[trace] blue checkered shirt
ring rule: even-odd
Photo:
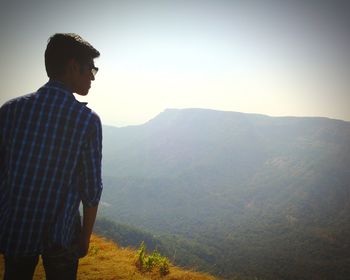
[[[51,246],[59,246],[68,247],[72,241],[75,232],[80,202],[85,206],[90,207],[96,206],[99,202],[102,190],[101,169],[102,147],[102,134],[100,118],[89,108],[76,100],[72,92],[61,83],[56,81],[50,81],[36,92],[9,101],[0,108],[0,251],[6,255],[19,256],[25,256],[41,254],[45,249]]]

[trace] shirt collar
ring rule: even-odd
[[[67,86],[63,83],[57,80],[51,79],[45,84],[45,87],[52,87],[60,89],[64,91],[65,92],[73,94],[72,90]]]
[[[58,89],[64,93],[75,99],[75,100],[81,104],[86,106],[89,103],[85,102],[81,102],[77,100],[73,94],[72,90],[63,83],[60,81],[52,79],[50,79],[44,86],[44,88],[54,88]]]

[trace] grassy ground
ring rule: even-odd
[[[170,273],[164,277],[161,277],[157,271],[150,273],[140,273],[135,265],[135,259],[136,251],[128,248],[122,248],[112,242],[100,237],[93,235],[90,245],[89,254],[79,261],[78,278],[80,280],[121,280],[125,279],[142,280],[151,279],[174,280],[212,280],[217,279],[212,276],[191,271],[187,271],[172,265],[170,267]],[[41,260],[35,271],[34,280],[38,280],[45,279],[44,271]],[[0,279],[3,279],[4,265],[2,256],[0,254]]]

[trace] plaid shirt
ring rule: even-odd
[[[48,246],[59,245],[67,248],[72,240],[79,215],[79,207],[81,200],[83,205],[89,207],[96,206],[99,202],[102,189],[101,171],[102,145],[102,133],[100,119],[92,110],[76,100],[73,94],[61,83],[54,81],[50,81],[36,92],[9,101],[0,108],[0,251],[6,255],[23,256],[41,254]]]

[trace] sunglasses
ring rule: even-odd
[[[94,77],[95,77],[99,69],[98,67],[92,66],[91,69],[91,71]]]
[[[94,64],[92,63],[90,63],[87,65],[89,70],[90,70],[94,77],[95,77],[99,69],[98,67],[94,66]]]

